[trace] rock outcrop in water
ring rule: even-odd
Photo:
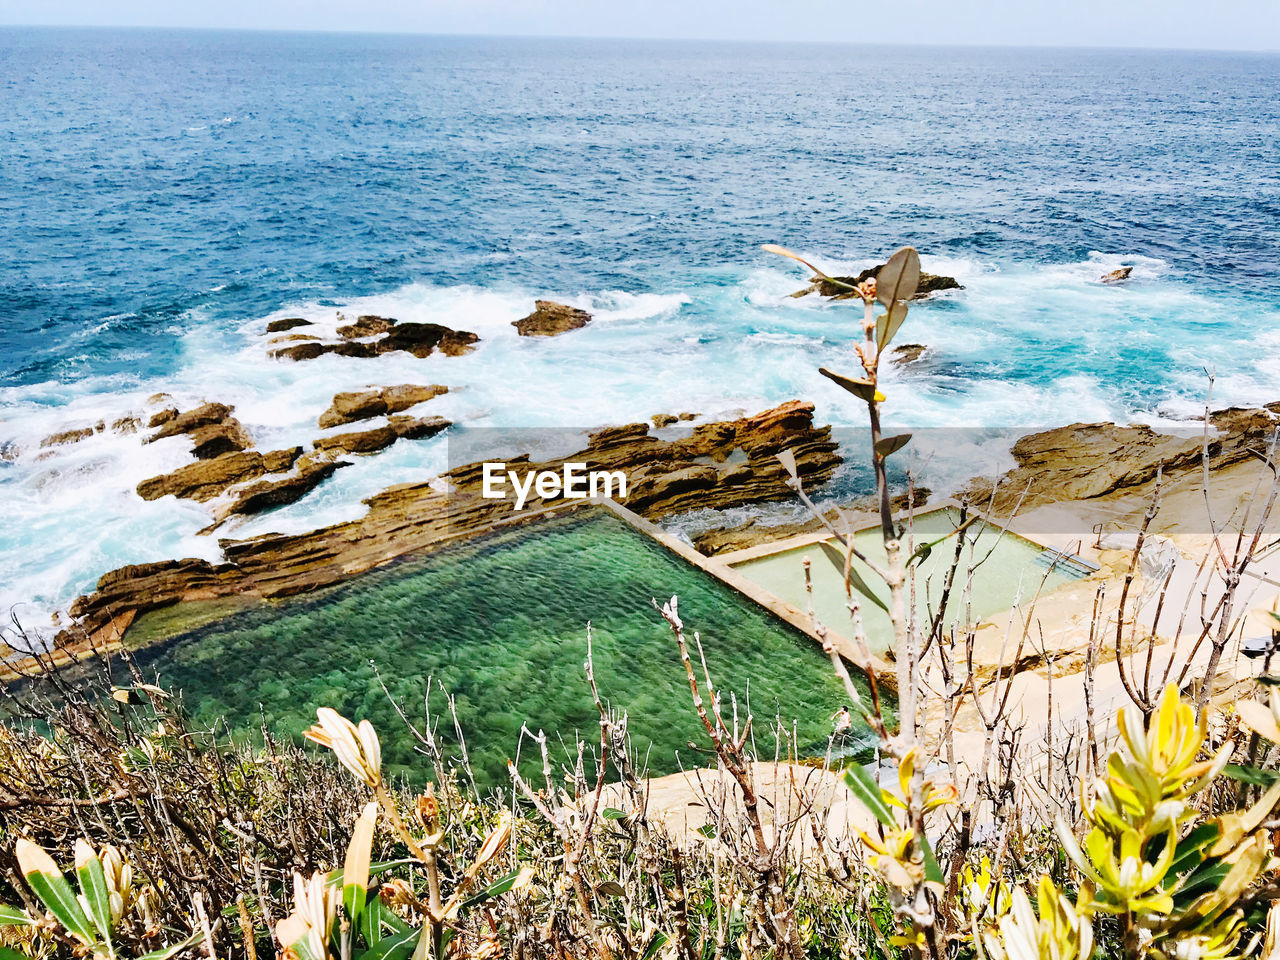
[[[367,454],[379,451],[401,439],[415,440],[428,438],[441,432],[452,425],[451,421],[438,417],[417,418],[410,416],[391,416],[386,426],[324,437],[316,440],[313,445],[316,450],[330,455],[343,454]]]
[[[848,289],[876,276],[886,264],[879,264],[861,271],[857,276],[838,276],[828,279],[815,277],[810,285],[792,294],[792,298],[798,298],[814,293],[836,300],[851,299],[859,295],[852,290]],[[946,291],[964,289],[955,278],[921,272],[918,287],[912,299],[917,300],[924,299],[933,294]],[[831,280],[839,281],[832,284]]]
[[[547,300],[536,300],[534,312],[523,318],[512,323],[521,337],[550,337],[584,327],[592,321],[592,316],[587,311],[567,305]]]
[[[218,563],[189,559],[125,567],[103,576],[95,593],[77,600],[70,611],[79,626],[58,638],[61,644],[108,639],[127,627],[136,614],[188,600],[208,600],[224,597],[270,598],[288,596],[332,584],[405,555],[430,549],[516,516],[512,500],[482,497],[482,464],[474,463],[450,471],[440,481],[395,486],[366,500],[367,513],[359,519],[299,535],[266,535],[245,540],[220,540],[226,561]],[[717,508],[793,497],[775,453],[790,448],[808,489],[829,480],[840,461],[829,427],[814,427],[812,404],[794,401],[749,417],[700,425],[678,439],[664,440],[652,436],[644,423],[605,428],[591,435],[585,448],[553,463],[531,463],[512,454],[507,465],[527,464],[530,469],[558,469],[563,462],[582,462],[590,469],[621,470],[629,480],[625,505],[651,520],[697,507]],[[236,464],[247,474],[258,468],[251,454],[240,453],[190,465],[184,478],[194,493],[217,463]],[[252,506],[291,494],[294,488],[250,489],[244,491]],[[534,499],[528,505],[531,510],[564,501]],[[285,453],[298,460],[298,450]]]
[[[449,392],[449,387],[437,384],[423,385],[404,384],[336,394],[330,407],[320,416],[318,424],[323,429],[389,414],[395,414]]]
[[[313,323],[303,318],[293,317],[295,318],[286,318],[269,322],[266,328],[268,334],[285,332],[300,327],[313,325]]]
[[[265,454],[255,451],[230,452],[207,460],[198,460],[169,473],[141,481],[136,492],[145,500],[154,500],[167,495],[203,502],[217,498],[235,485],[256,479],[266,474],[282,472],[290,469],[301,454],[302,447],[285,450],[272,451]]]
[[[1131,275],[1133,268],[1132,266],[1126,266],[1111,271],[1103,275],[1099,280],[1103,283],[1111,284],[1121,282],[1128,279]]]
[[[356,323],[338,328],[338,341],[314,339],[271,350],[271,357],[302,361],[329,354],[358,358],[370,358],[397,351],[407,352],[422,359],[438,351],[448,356],[460,356],[471,352],[480,338],[472,332],[457,330],[435,323],[400,323],[393,319],[368,315],[358,318]],[[371,336],[376,339],[361,339]]]

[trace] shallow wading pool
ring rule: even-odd
[[[918,566],[915,586],[917,612],[923,623],[939,606],[960,535],[961,555],[947,604],[947,625],[976,621],[1026,602],[1063,584],[1094,572],[1091,566],[1079,558],[1048,549],[1025,538],[978,520],[959,535],[960,511],[947,507],[914,516],[912,523],[913,549],[935,542]],[[835,541],[816,537],[810,542],[773,551],[759,548],[725,556],[725,562],[773,596],[804,612],[809,609],[803,566],[805,558],[810,559],[814,616],[830,629],[849,638],[853,636],[843,576],[843,558],[832,548]],[[892,628],[886,611],[864,599],[859,605],[869,648],[874,653],[883,653],[892,644]],[[871,560],[882,563],[886,557],[879,526],[855,532],[856,547]],[[864,563],[854,560],[854,566],[865,584],[887,605],[889,592]]]
[[[583,510],[567,516],[511,528],[356,577],[343,585],[230,616],[137,654],[166,687],[179,689],[198,724],[213,724],[223,715],[246,737],[258,727],[260,708],[272,730],[298,738],[311,723],[317,706],[330,706],[355,719],[370,718],[381,734],[388,771],[424,780],[429,771],[378,682],[378,673],[415,722],[422,722],[428,681],[437,681],[453,695],[470,758],[481,786],[506,783],[505,762],[516,753],[521,725],[546,730],[557,760],[573,752],[575,732],[598,746],[598,721],[583,674],[588,621],[592,627],[595,673],[602,695],[617,709],[626,710],[637,758],[657,774],[708,762],[686,743],[705,743],[673,636],[649,601],[676,594],[689,636],[699,631],[717,687],[737,694],[742,718],[749,700],[758,750],[773,755],[775,716],[792,729],[804,755],[825,751],[833,714],[847,698],[816,643],[621,520],[599,510]],[[438,685],[430,699],[440,738],[455,755],[460,746]],[[525,742],[520,767],[536,773],[535,747]],[[868,741],[856,735],[846,749]]]

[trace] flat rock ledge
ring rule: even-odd
[[[992,503],[996,512],[1002,515],[1055,502],[1087,500],[1150,484],[1160,470],[1167,477],[1189,470],[1201,470],[1204,441],[1202,424],[1189,423],[1183,431],[1159,432],[1145,425],[1119,425],[1111,423],[1080,423],[1023,436],[1011,448],[1017,465],[998,479],[980,478],[971,481],[959,494],[974,502]],[[1280,402],[1260,408],[1228,408],[1210,413],[1209,468],[1214,471],[1249,458],[1253,451],[1261,452],[1280,423]]]
[[[525,337],[545,337],[556,336],[572,330],[579,329],[589,324],[593,318],[587,311],[567,305],[547,300],[536,300],[534,312],[523,318],[513,322],[519,335]]]
[[[179,603],[230,597],[271,599],[303,593],[490,527],[493,523],[518,517],[510,499],[486,499],[482,495],[482,464],[459,467],[439,480],[395,486],[366,500],[367,512],[362,518],[299,535],[268,535],[242,540],[221,539],[224,563],[187,559],[122,567],[101,577],[95,592],[76,601],[69,610],[76,625],[57,637],[57,644],[74,650],[118,640],[138,614]],[[526,458],[508,458],[508,464],[526,463],[530,469],[557,469],[566,461],[586,463],[588,469],[622,470],[629,480],[625,506],[651,520],[702,507],[719,508],[794,497],[775,454],[790,448],[809,490],[829,480],[841,461],[829,427],[814,427],[812,403],[793,401],[752,416],[694,426],[687,435],[668,441],[652,436],[646,423],[604,428],[591,435],[585,448],[554,463],[532,463]],[[247,487],[241,496],[263,499],[282,495],[279,491]],[[564,501],[533,498],[526,510],[556,506]]]
[[[318,424],[323,430],[344,424],[400,412],[449,392],[449,387],[437,384],[425,385],[403,384],[394,386],[374,387],[364,390],[336,394],[331,405],[319,418]]]
[[[338,340],[314,338],[271,350],[271,357],[298,361],[312,359],[327,354],[359,358],[370,358],[397,351],[407,352],[416,357],[425,358],[438,351],[447,356],[460,356],[472,352],[480,339],[475,333],[454,329],[435,323],[401,323],[394,319],[371,315],[361,315],[355,322],[337,327]],[[307,326],[317,326],[303,322]]]

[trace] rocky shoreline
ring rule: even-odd
[[[482,497],[482,464],[475,463],[455,468],[435,481],[395,486],[365,501],[369,511],[360,519],[297,535],[267,535],[244,540],[220,539],[224,562],[185,559],[122,567],[101,577],[93,594],[79,598],[69,610],[75,625],[60,632],[55,645],[69,652],[118,643],[139,615],[173,605],[230,598],[266,600],[290,596],[327,586],[410,554],[419,553],[517,517],[511,500]],[[792,449],[805,484],[816,487],[830,478],[841,461],[829,427],[815,427],[812,404],[796,400],[752,416],[697,425],[676,439],[660,439],[645,422],[611,427],[592,433],[585,448],[554,462],[533,463],[525,455],[508,458],[508,465],[523,464],[531,470],[556,469],[565,461],[585,463],[588,469],[623,470],[628,480],[627,508],[650,520],[704,507],[719,508],[792,497],[776,453]],[[526,505],[530,513],[565,501],[534,497]],[[250,487],[242,496],[270,494]]]

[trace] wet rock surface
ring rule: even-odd
[[[525,317],[512,323],[521,337],[545,337],[556,336],[572,330],[579,329],[589,324],[593,318],[587,311],[567,305],[547,300],[536,300],[534,312]]]
[[[450,388],[437,384],[423,385],[404,384],[336,394],[330,407],[320,417],[318,423],[321,428],[326,429],[343,424],[399,412],[447,393]]]
[[[311,321],[306,320],[303,318],[293,317],[295,318],[286,318],[269,322],[266,328],[268,334],[285,332],[300,327],[313,325]]]
[[[301,361],[329,354],[358,358],[370,358],[397,351],[407,352],[416,357],[425,358],[437,351],[447,356],[461,356],[472,351],[480,338],[472,332],[457,330],[435,323],[400,323],[390,318],[366,315],[349,325],[345,325],[336,330],[341,339],[336,341],[310,340],[271,350],[271,357]]]

